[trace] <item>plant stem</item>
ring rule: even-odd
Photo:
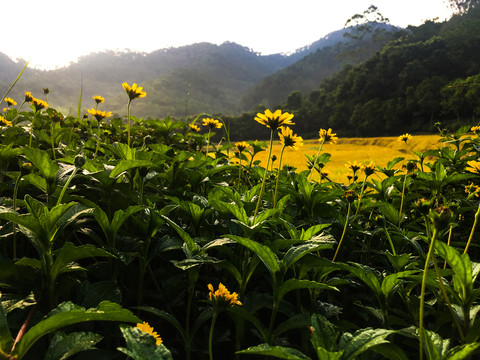
[[[443,283],[439,268],[436,261],[435,257],[433,257],[433,262],[436,273],[442,293],[444,297],[452,317],[457,328],[462,342],[464,342],[464,334],[461,326],[458,321],[458,319],[452,307],[452,305],[448,296],[448,294]]]
[[[314,162],[309,174],[307,178],[307,180],[309,180],[313,172],[313,171],[316,167],[318,157],[323,147],[323,145],[325,141],[325,139],[323,139],[315,156]],[[321,177],[320,178],[321,180]]]
[[[405,190],[406,184],[406,180],[408,172],[406,172],[404,178],[402,190],[401,204],[400,205],[399,214],[398,227],[400,228],[401,221],[402,219],[402,215],[404,200]]]
[[[464,254],[466,254],[468,250],[470,244],[473,237],[474,232],[480,215],[480,202],[474,217],[474,221],[466,246],[464,250]]]
[[[130,148],[130,110],[131,100],[130,98],[127,107],[127,144]]]
[[[14,213],[16,210],[16,206],[18,190],[19,184],[22,177],[21,171],[18,177],[15,182],[13,195],[12,204]],[[13,233],[13,259],[17,258],[16,237],[16,223],[12,221]]]
[[[275,189],[274,194],[274,200],[273,204],[274,208],[276,208],[276,204],[277,194],[279,182],[281,167],[283,155],[285,147],[285,145],[284,145],[281,150],[279,162],[277,176]]]
[[[348,202],[348,207],[345,223],[341,237],[338,245],[336,251],[332,260],[334,263],[340,248],[345,235],[349,220],[350,213],[351,209],[351,204],[352,203]]]
[[[79,168],[75,167],[72,173],[67,180],[63,187],[60,195],[57,201],[56,205],[60,205],[62,202],[63,197],[71,181],[77,172]]]
[[[272,151],[273,139],[273,131],[271,131],[270,138],[269,153],[267,159],[267,163],[265,169],[264,175],[262,181],[259,195],[253,218],[256,219],[263,191],[265,182],[267,176],[268,170],[268,168],[270,161]]]
[[[212,345],[213,341],[213,337],[214,329],[216,321],[218,314],[218,313],[215,308],[214,311],[210,328],[209,335],[208,350],[209,348],[209,360],[213,360],[213,347]]]
[[[389,233],[386,227],[387,226],[384,226],[384,230],[388,240],[392,249],[392,250],[393,255],[396,255],[396,253],[393,242]]]
[[[51,120],[51,147],[52,149],[53,159],[56,160],[55,148],[54,143],[54,129],[53,120]]]
[[[424,333],[423,323],[424,311],[424,305],[426,284],[429,262],[432,255],[435,241],[437,234],[437,228],[433,226],[433,230],[432,234],[429,248],[425,262],[424,270],[422,280],[420,301],[419,318],[419,337],[420,341],[419,360],[423,360],[423,355]]]
[[[363,181],[361,191],[358,199],[357,208],[354,216],[354,220],[357,216],[360,208],[361,202],[363,195],[366,181],[368,176],[365,176],[364,180]]]

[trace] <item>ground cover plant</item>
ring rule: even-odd
[[[306,170],[297,170],[288,163],[287,149],[302,149],[303,139],[294,133],[296,117],[279,109],[258,114],[253,120],[270,129],[270,142],[230,142],[224,122],[206,114],[190,120],[135,118],[135,104],[147,95],[140,86],[124,84],[127,118],[113,118],[103,97],[95,96],[86,116],[65,116],[49,106],[48,102],[27,92],[20,105],[5,94],[0,133],[0,359],[227,359],[466,359],[478,356],[480,331],[478,274],[480,270],[477,221],[480,216],[480,127],[470,126],[451,132],[441,129],[438,147],[424,152],[405,152],[410,158],[394,157],[385,165],[348,161],[349,177],[347,182],[331,182],[328,176],[319,176],[332,156],[324,149],[339,142],[333,129],[319,129],[316,150],[305,157]],[[397,142],[406,148],[416,138],[402,133]],[[282,145],[277,156],[271,151],[274,139]],[[221,132],[226,141],[212,142],[213,134]],[[268,154],[265,167],[258,158],[261,153]]]

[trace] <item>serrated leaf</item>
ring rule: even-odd
[[[60,304],[48,317],[42,320],[28,330],[22,338],[17,344],[12,354],[22,358],[35,343],[42,337],[47,334],[66,326],[82,322],[95,321],[115,321],[137,323],[142,322],[138,317],[134,315],[128,310],[123,308],[118,304],[107,301],[102,301],[97,308],[90,309],[86,309],[69,302]]]
[[[101,249],[89,244],[83,246],[77,247],[69,242],[65,242],[64,246],[60,249],[55,252],[55,258],[54,262],[52,266],[51,273],[52,278],[55,279],[65,268],[70,262],[86,258],[101,257],[113,257],[113,255],[105,250]]]
[[[291,278],[286,281],[280,286],[279,290],[279,295],[278,295],[280,299],[284,297],[287,293],[293,290],[304,289],[312,289],[314,288],[319,289],[334,290],[338,291],[339,290],[335,287],[328,285],[327,284],[309,280],[300,280],[295,278]]]
[[[76,332],[68,334],[59,331],[54,336],[46,352],[44,360],[64,360],[80,352],[95,349],[95,345],[104,338],[102,335],[90,332]]]
[[[238,354],[252,354],[257,355],[272,356],[276,358],[282,359],[295,360],[312,360],[310,358],[299,351],[295,349],[286,347],[278,346],[273,346],[266,344],[261,344],[256,346],[250,347],[247,349],[235,352]]]
[[[119,347],[118,350],[126,354],[136,360],[172,360],[172,356],[170,352],[163,344],[157,345],[155,338],[151,335],[137,328],[138,327],[121,326],[120,329],[126,341],[127,348]]]
[[[245,238],[239,236],[231,235],[226,236],[230,238],[241,244],[249,249],[257,255],[267,268],[271,275],[274,276],[280,269],[279,261],[276,255],[272,251],[269,247],[262,245],[255,241]]]
[[[135,168],[142,167],[150,168],[156,166],[155,164],[150,161],[146,160],[120,160],[119,162],[111,172],[109,176],[111,178],[115,178],[124,172]]]
[[[341,360],[353,360],[362,353],[377,345],[382,344],[389,343],[386,337],[395,332],[394,330],[366,328],[356,331],[353,336],[343,349],[344,351]]]

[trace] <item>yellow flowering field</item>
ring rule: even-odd
[[[347,178],[347,174],[351,174],[351,170],[345,166],[346,163],[355,161],[360,164],[367,164],[374,160],[376,165],[385,166],[388,162],[397,157],[403,157],[407,160],[417,158],[413,151],[422,152],[435,148],[439,145],[440,135],[414,135],[406,144],[402,141],[398,141],[398,137],[347,138],[343,138],[339,137],[337,144],[324,143],[322,153],[326,152],[332,155],[330,160],[324,169],[330,179],[337,182],[344,183],[348,182]],[[313,156],[317,153],[320,142],[317,140],[305,140],[303,147],[298,150],[294,150],[287,148],[284,153],[282,164],[294,166],[299,171],[307,170],[307,159],[304,154]],[[278,160],[281,149],[281,145],[279,141],[275,141],[272,154],[277,156],[277,160],[274,164],[275,168],[278,164]],[[265,162],[268,152],[264,150],[254,158],[262,161],[262,166],[265,166]],[[401,166],[405,161],[396,165]]]

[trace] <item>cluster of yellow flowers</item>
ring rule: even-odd
[[[156,340],[156,344],[157,346],[161,344],[162,344],[163,341],[157,332],[154,331],[153,327],[152,327],[147,323],[149,322],[144,322],[142,323],[138,323],[137,326],[140,330],[153,336]]]
[[[216,291],[212,284],[208,284],[209,294],[209,298],[214,304],[224,303],[230,306],[239,305],[237,306],[242,306],[242,303],[238,299],[238,295],[236,292],[230,293],[228,289],[220,282]]]

